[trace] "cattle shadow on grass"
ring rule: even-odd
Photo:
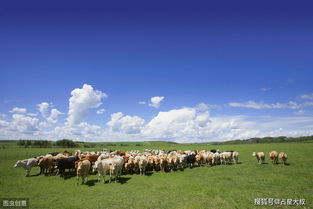
[[[129,177],[119,177],[117,182],[121,184],[123,184],[128,183],[126,182],[132,178]]]
[[[153,175],[153,171],[146,171],[145,174],[145,176],[152,176]]]
[[[65,180],[72,179],[70,178],[76,177],[76,175],[72,173],[65,173],[63,176],[59,176]]]
[[[95,183],[99,181],[94,179],[93,180],[89,180],[84,184],[87,185],[88,187],[95,186]]]

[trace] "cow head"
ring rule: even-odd
[[[22,165],[22,161],[19,160],[19,162],[18,160],[14,166],[14,168],[19,167]]]

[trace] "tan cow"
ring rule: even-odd
[[[82,181],[82,183],[83,185],[85,178],[87,183],[88,179],[88,176],[90,171],[91,165],[91,164],[89,160],[81,160],[83,161],[79,161],[77,165],[77,185],[79,184],[79,180],[81,177]]]
[[[278,162],[278,155],[277,151],[271,151],[270,153],[269,151],[269,156],[273,164],[277,164]]]
[[[282,152],[280,152],[278,156],[278,157],[283,163],[284,164],[286,165],[287,163],[287,159],[288,157],[286,153]]]
[[[264,152],[253,152],[252,155],[253,156],[257,158],[259,164],[263,163],[265,159],[265,155]]]

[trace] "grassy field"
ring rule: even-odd
[[[20,168],[12,168],[17,160],[28,158],[44,154],[48,152],[63,151],[65,148],[20,148],[9,143],[1,144],[6,147],[0,149],[0,198],[30,198],[30,208],[81,208],[85,209],[90,208],[185,208],[265,208],[265,206],[254,206],[254,198],[306,199],[306,206],[279,206],[274,208],[313,208],[313,143],[252,144],[246,145],[227,145],[213,146],[205,144],[171,144],[159,142],[153,142],[138,146],[134,143],[127,146],[115,146],[110,148],[125,150],[152,148],[172,149],[174,148],[183,150],[192,149],[207,149],[218,148],[222,151],[227,150],[237,150],[240,155],[239,159],[241,163],[236,165],[222,165],[211,167],[198,167],[181,171],[167,173],[155,172],[150,176],[124,175],[120,182],[108,184],[98,183],[96,175],[91,175],[87,184],[76,186],[76,178],[62,179],[58,176],[36,176],[40,168],[36,168],[31,171],[32,177],[24,177],[25,171]],[[266,164],[258,165],[256,159],[251,156],[253,151],[262,151],[266,153],[272,150],[287,152],[289,159],[290,166],[278,165],[272,165],[267,156]],[[99,150],[99,147],[81,150]],[[269,208],[274,206],[266,206]]]

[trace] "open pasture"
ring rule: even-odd
[[[87,184],[77,186],[75,176],[64,180],[58,176],[38,176],[39,168],[32,168],[31,177],[24,177],[25,171],[21,168],[12,168],[16,161],[44,154],[49,152],[64,151],[64,148],[19,148],[9,143],[5,143],[5,148],[0,149],[0,198],[30,198],[30,208],[90,208],[94,209],[99,208],[262,208],[266,206],[254,206],[254,198],[306,199],[306,206],[281,206],[275,208],[313,208],[313,143],[289,143],[233,145],[220,145],[216,146],[205,144],[174,144],[158,142],[152,142],[138,147],[134,143],[127,146],[116,146],[107,148],[123,150],[163,149],[167,150],[174,149],[180,150],[209,149],[217,148],[221,151],[234,150],[239,152],[239,164],[196,167],[192,169],[187,168],[181,171],[163,173],[154,171],[151,175],[141,176],[136,174],[130,175],[123,175],[119,182],[106,184],[97,181],[97,174],[90,175]],[[289,165],[273,165],[268,156],[268,152],[273,150],[287,152]],[[266,155],[265,164],[259,165],[255,157],[251,157],[253,151],[263,151]],[[84,148],[80,150],[101,150],[100,146],[93,148]],[[73,152],[75,149],[66,149]]]

